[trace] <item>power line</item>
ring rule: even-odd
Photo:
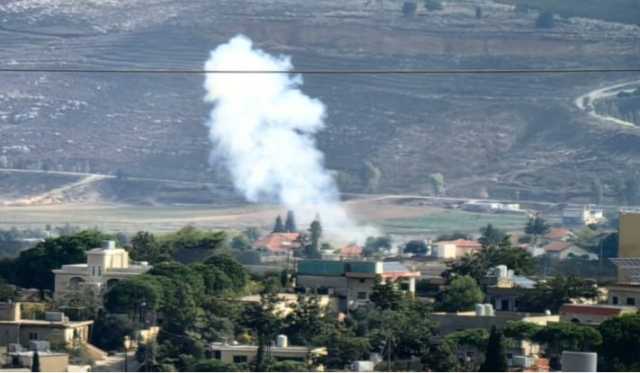
[[[527,68],[493,69],[468,68],[462,69],[317,69],[281,70],[218,70],[165,68],[155,69],[98,69],[76,68],[0,68],[0,73],[57,73],[90,74],[175,74],[179,75],[226,74],[292,74],[315,75],[390,75],[394,74],[401,75],[493,75],[538,74],[579,74],[602,73],[640,73],[640,67],[588,67],[584,68]]]

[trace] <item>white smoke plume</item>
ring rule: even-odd
[[[299,89],[303,82],[301,76],[287,73],[239,74],[212,73],[206,75],[204,86],[207,92],[205,100],[214,104],[207,126],[217,155],[222,155],[236,187],[250,202],[277,202],[289,209],[294,210],[300,221],[308,223],[317,213],[321,218],[324,231],[332,238],[344,241],[362,241],[366,235],[375,233],[369,228],[357,226],[339,203],[339,193],[334,179],[324,167],[324,155],[317,149],[314,135],[324,128],[325,107],[321,101],[307,96]],[[290,71],[293,67],[288,56],[273,56],[253,47],[250,38],[240,35],[212,51],[205,65],[205,70],[226,71]]]

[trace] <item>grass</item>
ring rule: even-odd
[[[434,234],[458,232],[471,233],[477,233],[481,227],[491,224],[499,228],[507,231],[522,230],[528,218],[523,214],[503,214],[475,213],[456,210],[440,210],[421,217],[408,219],[393,219],[384,221],[381,225],[384,230],[392,234]]]

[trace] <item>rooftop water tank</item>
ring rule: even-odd
[[[476,304],[475,306],[475,310],[476,316],[485,316],[485,309],[483,304]]]
[[[562,371],[565,372],[597,372],[597,353],[593,352],[586,352],[562,351],[561,361]]]
[[[116,248],[116,244],[115,241],[111,240],[106,240],[102,242],[102,249],[108,250],[110,249],[114,249]]]
[[[499,265],[497,266],[498,274],[499,278],[506,278],[508,275],[508,267],[505,265]]]
[[[484,316],[495,316],[495,312],[492,304],[487,303],[482,305],[484,310]]]
[[[276,339],[276,346],[279,347],[283,348],[288,347],[288,338],[286,335],[280,334],[282,335],[278,335]]]

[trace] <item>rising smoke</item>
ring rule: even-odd
[[[308,222],[317,214],[321,217],[324,231],[335,238],[343,240],[363,240],[366,235],[374,233],[370,228],[356,226],[339,203],[339,193],[335,181],[325,168],[323,154],[317,149],[314,135],[324,128],[325,106],[321,101],[306,96],[299,88],[303,83],[301,76],[288,74],[219,74],[207,74],[204,86],[207,92],[205,100],[214,104],[207,125],[210,130],[210,138],[215,146],[214,153],[222,157],[237,189],[251,202],[276,202],[295,211],[300,220]],[[205,70],[226,71],[290,71],[293,67],[289,57],[270,55],[261,50],[253,48],[251,40],[244,36],[236,36],[227,43],[219,46],[212,51],[205,65]]]

